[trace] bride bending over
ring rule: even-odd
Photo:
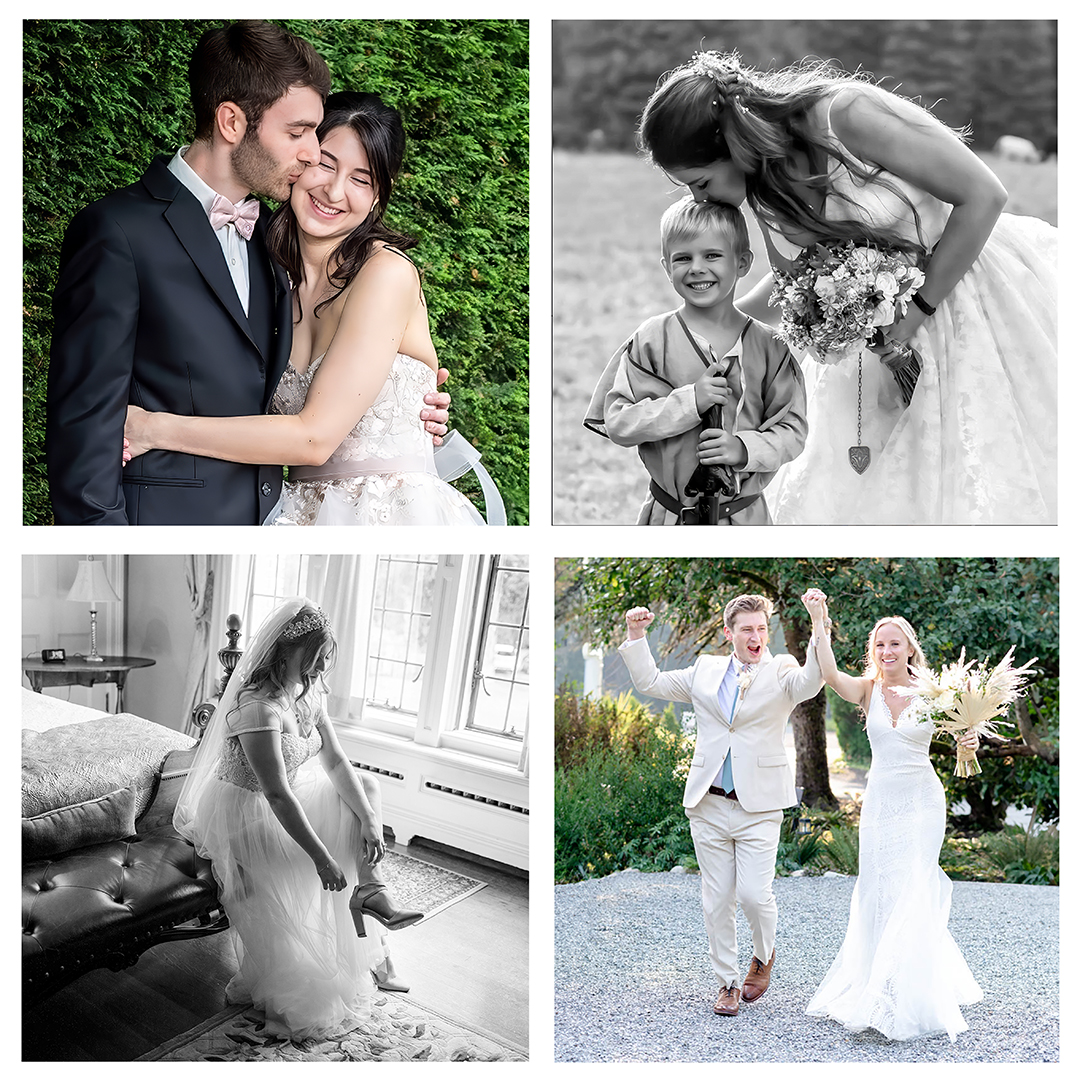
[[[299,1040],[367,1019],[376,984],[383,989],[400,990],[382,932],[367,934],[366,915],[392,930],[418,923],[423,913],[398,909],[386,888],[379,865],[385,853],[378,782],[355,772],[341,750],[333,726],[321,703],[320,678],[332,662],[336,646],[326,615],[308,600],[295,598],[280,605],[263,624],[234,671],[202,739],[173,816],[176,827],[210,863],[231,925],[240,968],[225,990],[229,1003],[252,1004],[265,1013],[267,1031]],[[350,877],[358,882],[350,897],[345,891]]]
[[[405,137],[399,114],[376,95],[345,92],[328,97],[319,131],[321,163],[307,168],[292,187],[290,199],[273,216],[267,245],[294,281],[292,353],[267,416],[199,417],[147,412],[131,405],[125,432],[131,458],[157,448],[252,464],[287,464],[290,476],[265,525],[332,525],[485,524],[469,500],[436,476],[431,441],[421,421],[424,395],[434,390],[438,366],[418,271],[403,251],[416,241],[391,230],[382,219],[404,155]]]
[[[832,651],[824,592],[811,588],[803,599],[813,622],[817,653],[826,683],[843,698],[862,707],[873,756],[859,822],[859,873],[851,900],[849,921],[842,948],[807,1006],[807,1014],[839,1020],[851,1032],[874,1028],[891,1039],[902,1040],[945,1031],[951,1040],[968,1027],[958,1006],[980,1001],[983,995],[947,927],[953,885],[937,863],[945,832],[946,803],[944,789],[928,757],[933,725],[917,722],[909,698],[897,693],[895,688],[910,685],[909,665],[925,666],[925,659],[910,623],[899,617],[880,618],[868,637],[865,674],[857,678],[839,671]],[[962,745],[975,750],[979,736],[969,733],[959,739]]]

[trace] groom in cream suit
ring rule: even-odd
[[[661,699],[691,703],[697,720],[696,744],[683,798],[702,878],[703,906],[713,968],[721,989],[713,1011],[720,1015],[737,1015],[740,1000],[751,1002],[767,990],[774,962],[777,909],[772,887],[783,809],[797,803],[794,782],[783,743],[784,728],[795,705],[818,694],[824,682],[812,643],[802,668],[791,655],[772,656],[767,647],[771,602],[762,595],[742,595],[729,602],[724,613],[724,633],[733,650],[729,656],[702,655],[691,668],[660,672],[644,637],[655,616],[644,607],[627,611],[628,638],[620,649],[636,690]],[[754,949],[748,975],[741,980],[737,961],[736,910],[738,902],[751,925]]]

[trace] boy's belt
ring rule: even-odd
[[[669,493],[657,484],[655,480],[650,480],[650,492],[656,501],[666,510],[674,514],[679,521],[684,506]],[[761,491],[750,495],[741,496],[719,505],[719,513],[721,518],[728,518],[746,508],[761,496]]]

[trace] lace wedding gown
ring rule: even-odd
[[[375,988],[371,972],[385,957],[385,931],[367,919],[368,937],[359,939],[348,907],[351,890],[325,891],[310,857],[289,836],[271,810],[237,736],[258,727],[248,701],[231,712],[214,774],[200,795],[196,811],[200,832],[200,852],[210,859],[234,934],[239,970],[225,989],[229,1003],[251,1003],[264,1012],[268,1031],[296,1039],[328,1032],[361,1021],[368,1027]],[[277,722],[288,779],[310,823],[353,885],[362,848],[359,821],[339,796],[316,757],[323,743],[318,722],[305,738],[282,730],[279,714]]]
[[[981,1000],[982,994],[947,927],[953,884],[937,864],[945,827],[945,793],[929,759],[932,725],[916,722],[910,705],[899,717],[895,729],[879,683],[875,683],[866,724],[873,755],[859,825],[859,873],[851,900],[849,921],[842,948],[806,1008],[808,1014],[837,1020],[853,1032],[872,1027],[892,1039],[901,1040],[944,1031],[951,1040],[968,1028],[958,1006]]]
[[[404,354],[396,354],[387,380],[375,401],[324,466],[291,468],[278,503],[263,523],[267,525],[484,525],[485,521],[468,499],[436,475],[431,437],[425,432],[420,416],[424,395],[435,390],[435,372],[423,362]],[[289,364],[275,392],[271,412],[296,415],[302,409],[314,375],[323,358],[319,356],[300,374]]]
[[[910,406],[905,409],[895,379],[873,352],[864,352],[862,364],[862,443],[871,449],[871,464],[861,476],[849,466],[848,447],[856,445],[860,366],[855,358],[830,366],[804,359],[810,432],[802,455],[782,468],[765,494],[777,524],[1052,524],[1056,522],[1057,416],[1057,230],[1040,219],[1003,214],[974,264],[911,341],[924,363]],[[866,221],[919,238],[911,208],[894,192],[878,183],[861,184],[840,164],[831,176],[834,191],[851,199]],[[909,182],[883,174],[909,198],[917,213],[923,243],[930,248],[938,242],[952,208]],[[856,209],[844,198],[829,197],[825,214],[850,218]],[[800,250],[770,230],[777,252],[790,260]]]

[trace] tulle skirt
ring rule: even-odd
[[[346,479],[285,483],[278,503],[264,521],[264,525],[485,525],[483,517],[466,497],[434,475],[420,472],[365,475]]]
[[[220,780],[210,780],[198,806],[199,850],[211,860],[233,931],[240,970],[226,988],[230,1003],[250,1003],[264,1011],[269,1031],[299,1039],[368,1020],[375,987],[371,972],[385,956],[385,932],[368,918],[368,937],[358,939],[348,905],[362,850],[358,820],[338,795],[322,767],[313,759],[298,769],[293,786],[310,823],[349,879],[350,886],[341,892],[325,891],[311,859],[288,835],[273,814],[264,795]]]
[[[1052,524],[1056,522],[1057,417],[1057,230],[1039,219],[1002,215],[977,261],[912,341],[924,364],[911,403],[905,410],[895,379],[872,352],[864,352],[862,364],[862,444],[871,448],[871,464],[861,476],[849,466],[848,448],[857,444],[859,365],[855,359],[828,366],[806,359],[809,433],[804,453],[779,471],[766,494],[776,524]]]
[[[953,884],[937,864],[944,835],[945,799],[942,787],[928,761],[922,769],[895,768],[870,773],[860,824],[859,874],[851,900],[848,926],[840,952],[806,1008],[808,1015],[832,1018],[854,1032],[872,1028],[896,1041],[945,1032],[951,1040],[968,1027],[958,1006],[981,1001],[982,993],[948,928]]]

